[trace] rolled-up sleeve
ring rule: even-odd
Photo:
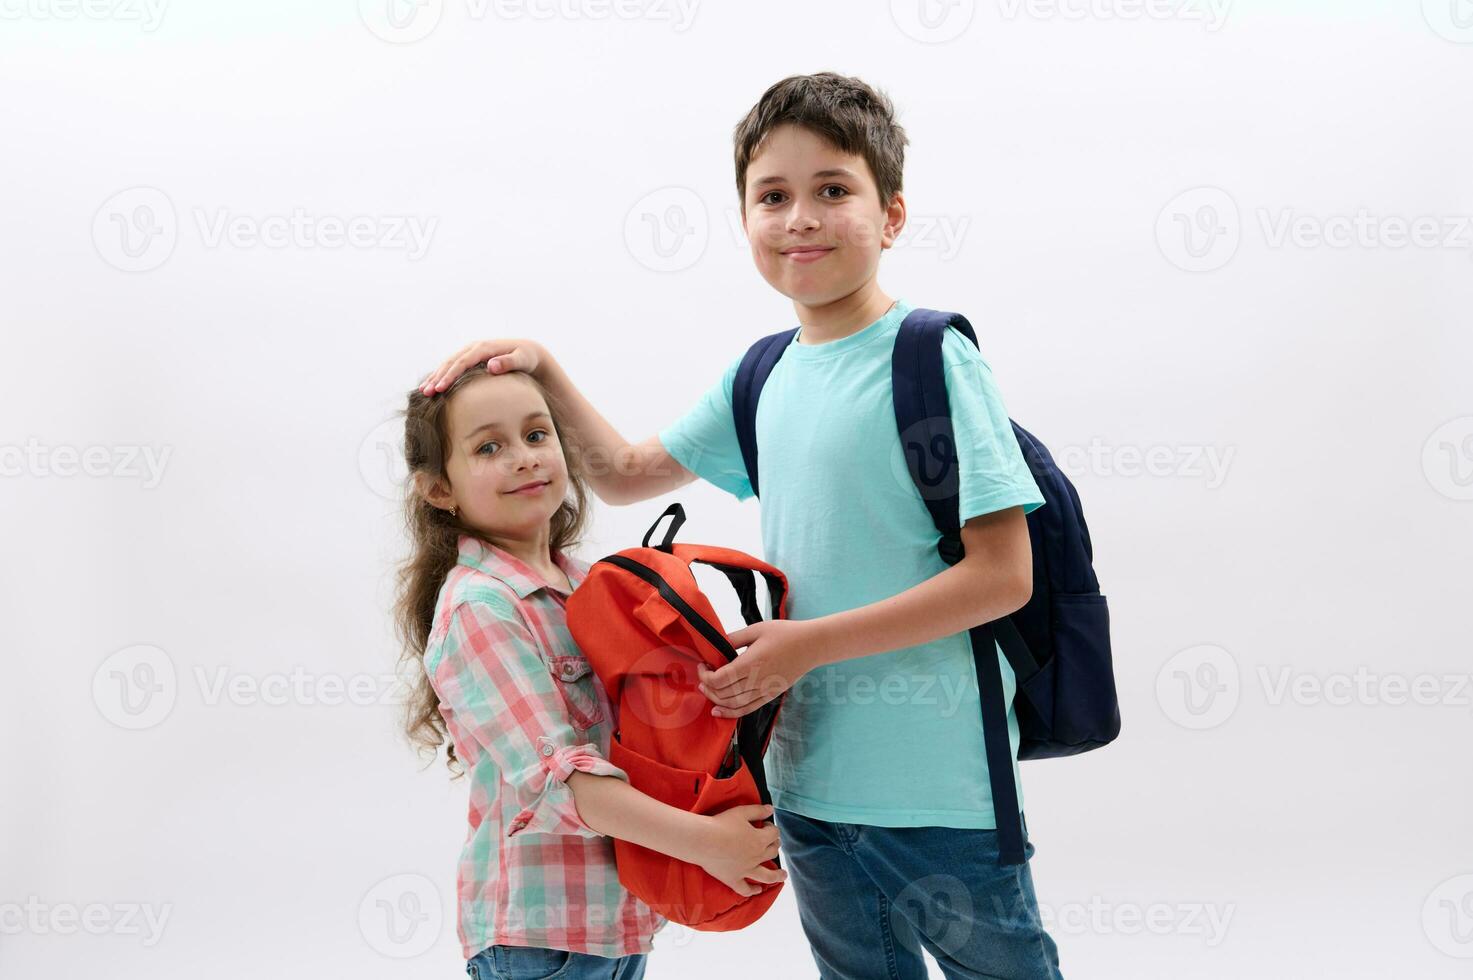
[[[499,767],[518,812],[507,828],[508,837],[521,831],[599,837],[580,817],[567,779],[575,771],[626,779],[628,775],[605,759],[595,744],[578,741],[564,701],[529,629],[509,601],[504,609],[491,602],[466,601],[455,608],[433,680],[443,704]]]

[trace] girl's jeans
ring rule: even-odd
[[[996,831],[937,827],[893,828],[822,821],[779,808],[775,817],[803,928],[823,980],[927,980],[921,947],[932,954],[948,980],[1062,980],[1056,945],[1043,928],[1028,864],[1000,867]],[[1025,857],[1034,855],[1033,844],[1025,843]]]
[[[467,963],[467,972],[472,980],[642,980],[645,970],[646,954],[636,954],[613,958],[553,949],[494,945],[481,951]]]

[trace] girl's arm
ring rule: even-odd
[[[564,701],[513,596],[489,590],[453,609],[449,630],[433,664],[432,683],[443,704],[494,761],[508,787],[514,812],[507,835],[526,832],[588,836],[615,836],[698,865],[743,896],[757,891],[742,880],[783,881],[783,872],[759,866],[776,854],[778,835],[774,826],[753,827],[750,822],[770,817],[770,807],[736,807],[709,817],[672,808],[630,787],[624,774],[573,728]]]
[[[699,866],[742,896],[755,894],[762,889],[747,882],[745,878],[768,884],[786,879],[786,872],[762,865],[779,854],[778,830],[770,821],[773,808],[769,805],[736,806],[709,817],[674,808],[643,793],[619,778],[576,772],[567,779],[582,819],[597,832],[643,846]],[[766,825],[755,829],[750,822],[768,820]]]

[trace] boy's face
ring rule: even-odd
[[[440,506],[455,504],[464,523],[487,534],[530,539],[540,527],[544,527],[563,501],[568,485],[566,462],[546,405],[538,390],[516,371],[500,375],[484,375],[469,381],[454,391],[447,408],[448,449],[446,467],[449,485],[447,501],[430,500]]]
[[[874,175],[862,156],[842,153],[812,131],[786,123],[772,130],[748,166],[743,223],[757,268],[769,285],[801,305],[818,308],[847,296],[875,277],[881,251],[892,246],[904,223],[905,207],[901,194],[882,206]]]

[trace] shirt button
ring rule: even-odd
[[[550,745],[543,745],[541,748],[541,754],[544,756],[550,756],[554,754],[554,748]]]

